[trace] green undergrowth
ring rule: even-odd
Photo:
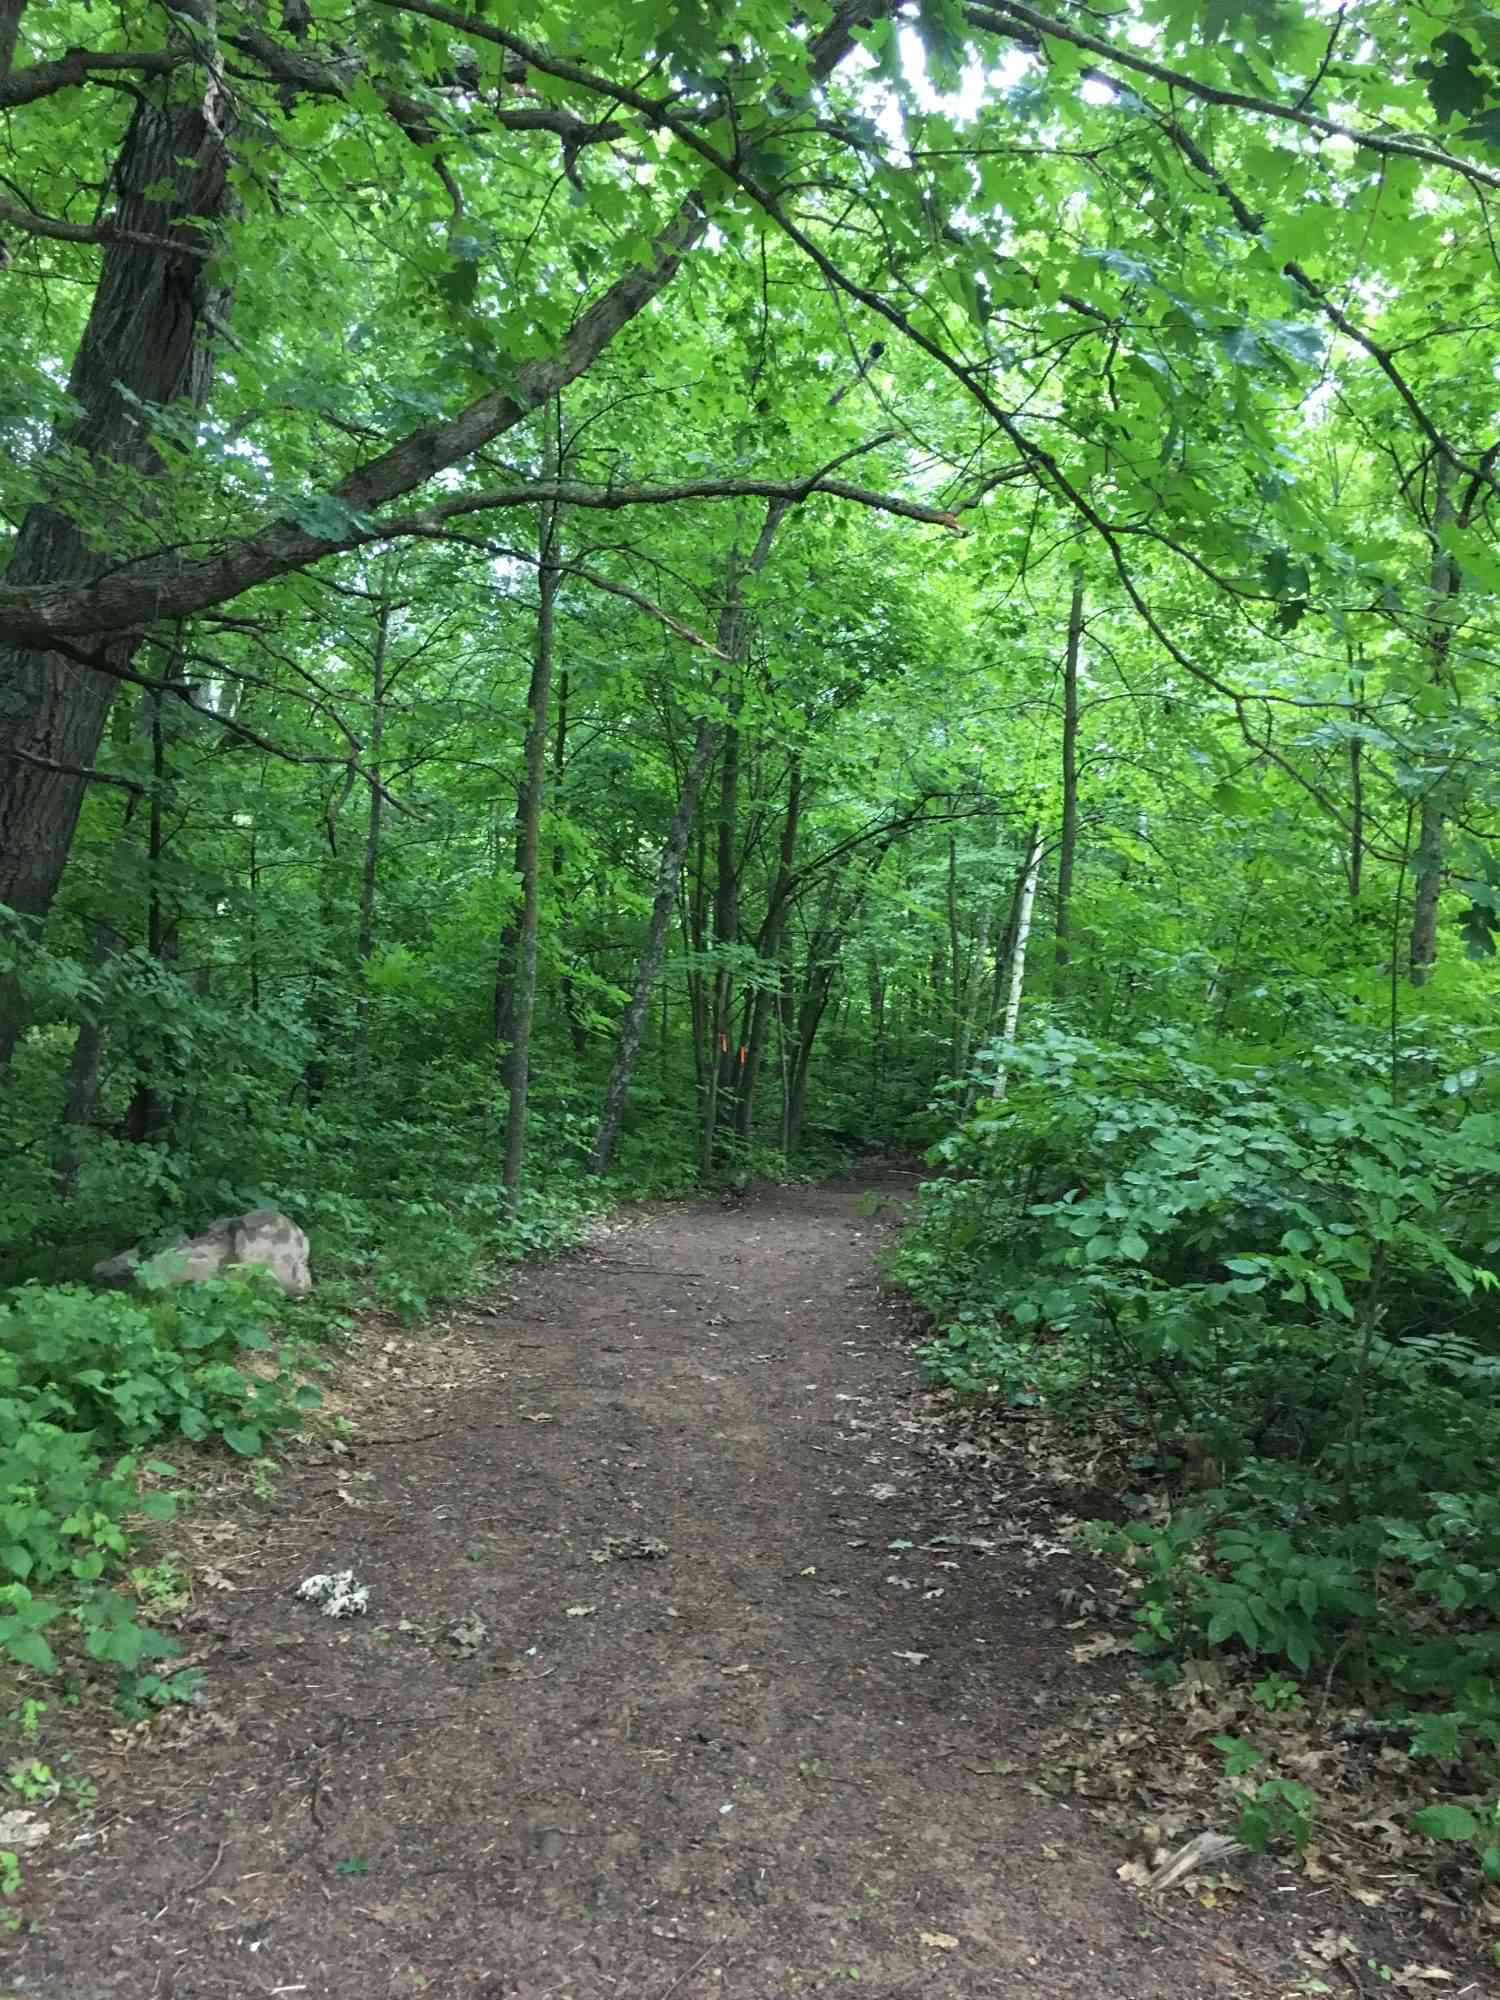
[[[946,1171],[923,1189],[916,1223],[893,1257],[894,1272],[936,1317],[925,1360],[930,1377],[968,1397],[1043,1404],[1059,1421],[1111,1436],[1137,1490],[1090,1538],[1134,1569],[1138,1647],[1169,1677],[1181,1661],[1217,1655],[1231,1668],[1341,1701],[1424,1761],[1444,1806],[1416,1830],[1477,1844],[1490,1877],[1500,1880],[1500,1834],[1495,1821],[1500,1694],[1500,1061],[1471,1037],[1441,1056],[1403,1062],[1392,1094],[1388,1056],[1347,1036],[1275,1063],[1161,1029],[1120,1047],[1052,1030],[1010,1053],[1009,1093],[985,1095],[929,1157]]]
[[[177,1650],[170,1641],[137,1618],[133,1600],[116,1587],[142,1521],[170,1519],[177,1503],[175,1468],[156,1454],[178,1441],[218,1440],[232,1453],[255,1458],[318,1401],[317,1391],[298,1380],[296,1347],[276,1332],[275,1308],[261,1284],[236,1277],[134,1297],[71,1285],[25,1284],[0,1297],[0,1575],[0,1650],[22,1665],[47,1673],[58,1665],[59,1628],[68,1634],[64,1650],[118,1671],[127,1700],[183,1691],[147,1668]],[[245,1356],[265,1355],[263,1367],[249,1369]]]

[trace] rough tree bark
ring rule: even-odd
[[[174,12],[170,34],[185,60],[167,76],[132,86],[136,104],[113,172],[118,232],[104,251],[98,286],[68,383],[68,395],[81,413],[55,435],[55,446],[96,466],[152,477],[161,469],[141,405],[203,404],[212,379],[211,323],[224,302],[209,274],[206,255],[229,200],[227,178],[232,107],[214,48],[211,7],[203,4],[194,23]],[[65,863],[86,784],[74,771],[93,766],[117,681],[60,653],[0,647],[0,812],[0,901],[29,919],[46,916]],[[37,504],[25,516],[6,575],[6,587],[85,583],[111,568],[110,560],[60,504]],[[6,1065],[25,1019],[20,987],[0,982],[0,1070]],[[133,635],[109,640],[105,656],[112,665],[128,663],[140,641]]]

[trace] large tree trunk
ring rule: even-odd
[[[7,76],[11,70],[18,34],[20,19],[26,5],[26,0],[0,0],[0,78]]]
[[[693,752],[684,775],[681,794],[660,858],[652,913],[631,996],[619,1028],[613,1065],[606,1089],[591,1161],[593,1173],[606,1173],[613,1154],[639,1053],[652,992],[660,971],[684,859],[703,786],[718,751],[722,732],[719,724],[704,716],[698,722]],[[742,660],[747,631],[740,585],[742,574],[757,574],[764,566],[776,532],[791,503],[771,501],[758,541],[742,572],[736,557],[732,556],[717,633],[718,650],[734,662]]]
[[[508,1210],[515,1214],[521,1194],[529,1098],[530,1052],[535,1011],[540,901],[541,825],[550,732],[550,705],[555,653],[555,613],[561,577],[559,565],[559,508],[552,506],[542,508],[539,531],[539,598],[534,671],[531,678],[523,786],[518,807],[518,870],[521,876],[522,896],[512,1007],[512,1040],[508,1070],[509,1088],[502,1178]],[[555,400],[547,412],[544,457],[547,473],[555,478],[559,455],[559,415]]]
[[[230,106],[215,55],[211,27],[172,15],[171,37],[179,45],[190,38],[195,57],[160,81],[133,86],[136,104],[114,171],[117,233],[104,252],[97,290],[67,388],[81,415],[57,435],[56,444],[85,461],[150,478],[160,470],[143,406],[204,402],[211,381],[210,325],[218,299],[205,257],[226,206]],[[66,861],[87,781],[76,773],[92,767],[117,682],[61,654],[0,647],[0,787],[0,903],[39,921],[49,910]],[[111,551],[93,544],[61,504],[38,504],[23,521],[5,580],[10,587],[90,580],[111,566]],[[0,1069],[7,1063],[24,1021],[20,988],[7,981],[0,988]],[[109,642],[107,657],[117,665],[129,661],[139,641],[130,637]]]
[[[1078,683],[1084,611],[1083,571],[1074,569],[1064,672],[1064,707],[1061,755],[1062,815],[1059,849],[1055,938],[1056,991],[1060,991],[1070,954],[1071,899],[1076,855],[1078,816],[1077,756],[1078,716]]]

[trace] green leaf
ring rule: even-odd
[[[332,543],[343,543],[354,539],[371,528],[371,517],[354,509],[332,492],[315,492],[292,500],[284,505],[285,516],[310,535]]]
[[[1476,112],[1484,102],[1487,93],[1485,80],[1478,70],[1475,52],[1462,36],[1450,31],[1436,37],[1432,47],[1442,52],[1443,60],[1438,64],[1425,60],[1414,65],[1415,73],[1427,80],[1427,94],[1439,123],[1445,123],[1455,116]]]
[[[44,1672],[50,1672],[55,1668],[56,1660],[51,1648],[38,1631],[22,1629],[4,1634],[0,1641],[5,1652],[18,1662]]]
[[[1211,1738],[1212,1743],[1224,1755],[1226,1775],[1232,1778],[1246,1774],[1263,1762],[1265,1753],[1241,1739],[1228,1735],[1221,1735]]]
[[[1450,1842],[1469,1840],[1475,1837],[1480,1829],[1480,1822],[1473,1813],[1466,1808],[1455,1804],[1434,1804],[1412,1814],[1411,1824],[1416,1831],[1434,1840]]]

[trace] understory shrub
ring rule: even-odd
[[[966,1394],[1048,1403],[1059,1415],[1123,1431],[1143,1488],[1171,1495],[1094,1534],[1140,1566],[1139,1646],[1169,1656],[1220,1648],[1330,1677],[1369,1704],[1406,1719],[1414,1750],[1444,1759],[1500,1740],[1500,1338],[1492,1299],[1500,1250],[1500,1114],[1493,1065],[1475,1061],[1445,1077],[1430,1069],[1394,1098],[1376,1052],[1342,1044],[1270,1066],[1158,1029],[1121,1048],[1053,1030],[1007,1053],[1009,1092],[987,1096],[931,1155],[949,1171],[924,1189],[917,1225],[895,1254],[895,1271],[933,1310],[941,1330],[925,1351],[931,1377]]]
[[[273,1305],[254,1283],[228,1279],[169,1289],[141,1298],[71,1286],[25,1285],[0,1298],[0,1574],[0,1648],[23,1664],[46,1671],[56,1663],[44,1630],[67,1613],[81,1626],[88,1656],[130,1671],[177,1648],[136,1620],[129,1600],[107,1586],[130,1552],[129,1517],[170,1518],[175,1502],[169,1491],[140,1491],[141,1474],[172,1478],[171,1465],[136,1455],[175,1436],[195,1441],[217,1435],[230,1450],[251,1458],[319,1399],[316,1391],[293,1380],[290,1349],[281,1351],[275,1373],[251,1373],[239,1364],[243,1353],[271,1350]]]

